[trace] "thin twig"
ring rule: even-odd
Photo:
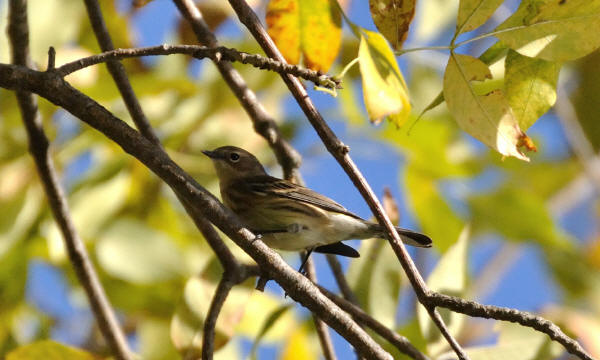
[[[215,63],[223,78],[239,101],[251,119],[255,130],[258,133],[266,140],[274,152],[278,161],[281,165],[283,169],[284,177],[289,180],[300,177],[297,170],[301,161],[301,157],[297,152],[283,137],[275,121],[258,101],[255,93],[250,89],[241,76],[233,67],[231,63],[227,61],[219,61]],[[174,0],[174,2],[183,16],[190,24],[199,42],[208,47],[214,48],[219,46],[218,41],[203,19],[201,14],[195,4],[192,0]]]
[[[317,85],[332,89],[340,87],[340,81],[328,75],[309,69],[304,68],[300,66],[284,63],[256,54],[251,54],[239,51],[234,49],[221,46],[213,48],[196,45],[172,45],[165,44],[149,47],[116,49],[70,62],[61,66],[57,70],[61,75],[65,76],[74,72],[90,66],[98,64],[126,58],[135,58],[145,56],[154,56],[178,54],[186,54],[199,59],[209,58],[215,62],[223,61],[238,62],[245,64],[249,64],[260,69],[264,69],[279,73],[288,73],[312,82]]]
[[[156,145],[162,146],[144,113],[132,87],[127,76],[124,66],[117,60],[108,60],[107,67],[116,84],[131,117],[140,133]],[[105,23],[100,6],[97,0],[84,0],[88,15],[95,35],[102,51],[106,52],[114,49],[113,43]]]
[[[465,360],[470,359],[461,347],[456,340],[450,333],[441,316],[437,310],[433,305],[426,307],[430,317],[434,323],[438,328],[443,336],[457,355],[460,360]]]
[[[419,300],[422,304],[426,304],[425,297],[429,290],[408,253],[394,227],[367,181],[348,154],[349,148],[340,141],[325,121],[312,102],[306,91],[298,79],[291,75],[287,74],[281,76],[313,127],[330,153],[334,156],[350,178],[365,200],[378,221],[386,230],[389,242],[392,247],[416,293]],[[228,0],[240,20],[248,29],[268,56],[284,63],[285,60],[250,6],[243,0]]]
[[[326,324],[314,313],[312,315],[316,330],[323,353],[326,360],[337,360],[334,349],[332,341]],[[310,257],[305,264],[306,274],[309,280],[310,280],[317,285],[317,280],[315,268],[314,263]]]
[[[12,90],[21,90],[33,92],[62,107],[75,116],[101,132],[144,164],[174,190],[179,196],[183,196],[198,208],[198,212],[221,230],[256,261],[263,271],[280,285],[290,297],[317,314],[332,328],[341,335],[362,355],[369,359],[391,359],[391,355],[386,352],[343,311],[329,299],[320,293],[313,283],[293,269],[275,252],[258,239],[244,226],[236,215],[224,206],[209,192],[201,186],[188,174],[184,171],[159,147],[152,143],[106,109],[71,86],[55,72],[41,72],[14,65],[0,64],[0,87]]]
[[[216,290],[211,302],[204,324],[202,348],[202,360],[212,360],[214,351],[214,342],[216,325],[218,316],[231,290],[235,284],[225,273],[219,282]]]
[[[49,151],[49,142],[44,132],[41,120],[39,116],[36,100],[30,92],[17,90],[17,98],[29,140],[29,149],[34,160],[54,217],[62,234],[70,261],[79,281],[83,287],[100,330],[112,353],[118,359],[127,360],[131,359],[131,351],[93,266],[83,242],[79,236],[71,219],[67,202],[56,173]],[[9,21],[8,32],[12,49],[12,62],[18,65],[27,66],[31,63],[29,56],[29,34],[27,14],[27,3],[23,0],[9,0]]]
[[[360,323],[370,328],[393,345],[401,352],[417,360],[428,360],[428,357],[426,356],[410,343],[410,341],[405,337],[391,330],[365,312],[360,307],[345,299],[333,293],[320,285],[317,285],[322,293],[347,312]]]
[[[358,306],[359,302],[356,296],[350,287],[346,279],[340,264],[336,256],[328,253],[326,257],[335,279],[339,289],[345,299]]]

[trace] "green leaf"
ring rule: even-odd
[[[462,231],[456,243],[449,248],[439,261],[427,280],[427,284],[431,290],[454,296],[461,296],[465,290],[467,283],[467,258],[468,240],[470,236],[470,231],[468,225]],[[440,353],[449,346],[445,339],[431,320],[427,311],[423,306],[417,306],[417,316],[422,333],[427,341],[427,346],[429,354],[435,355]],[[454,336],[458,334],[464,325],[465,315],[441,308],[437,310],[444,319],[450,333]]]
[[[575,64],[576,76],[578,80],[576,89],[573,93],[572,99],[577,115],[577,119],[583,130],[587,138],[593,147],[596,154],[600,149],[600,126],[598,126],[598,119],[600,119],[600,89],[600,59],[600,51],[597,51],[592,54],[582,59]]]
[[[266,18],[267,27],[269,34],[281,51],[287,62],[294,64],[299,62],[301,53],[304,57],[304,64],[311,69],[326,72],[337,56],[341,43],[341,15],[334,0],[270,0],[267,7]]]
[[[254,340],[251,348],[249,357],[252,359],[256,359],[256,353],[258,349],[260,342],[264,336],[277,322],[285,313],[292,309],[292,305],[283,305],[271,312],[265,321],[257,336],[256,336]]]
[[[41,359],[50,360],[97,360],[98,358],[85,351],[71,347],[49,340],[44,340],[22,346],[12,351],[7,355],[6,360],[37,360]]]
[[[510,50],[505,61],[505,87],[506,97],[518,122],[521,129],[525,131],[555,103],[556,99],[556,88],[560,66],[558,63],[528,57],[524,56],[513,50]]]
[[[388,327],[394,327],[401,285],[401,270],[393,250],[380,238],[361,242],[360,252],[362,257],[353,260],[347,272],[347,280],[356,295],[361,306],[368,313]]]
[[[450,111],[461,128],[487,145],[495,149],[503,155],[516,157],[522,160],[529,160],[517,147],[526,136],[521,130],[504,96],[502,90],[498,89],[482,94],[478,93],[476,86],[487,79],[491,79],[491,74],[489,69],[482,61],[470,56],[451,53],[444,77],[444,96]]]
[[[140,350],[139,349],[140,358],[146,360],[151,360],[174,359],[178,358],[178,353],[169,337],[169,322],[165,320],[160,320],[153,318],[143,318],[137,326],[137,332]]]
[[[592,52],[600,46],[600,37],[596,36],[600,31],[600,0],[570,0],[566,1],[546,0],[523,0],[516,12],[497,28],[497,37],[510,47],[525,56],[536,57],[550,61],[566,61],[576,59]]]
[[[400,49],[408,34],[409,26],[414,16],[415,10],[416,0],[369,0],[369,6],[372,18],[377,28],[381,33],[389,42],[395,50]]]
[[[5,194],[11,196],[6,198],[0,194],[0,207],[2,210],[2,216],[0,216],[0,262],[5,254],[17,243],[19,239],[23,238],[30,229],[39,215],[43,198],[40,189],[31,185],[29,188],[22,189],[18,194]],[[14,185],[13,181],[20,182],[25,174],[13,167],[6,166],[1,168],[3,176],[8,180],[4,182],[5,190]],[[25,166],[22,170],[28,172],[32,170]],[[8,171],[15,170],[12,174]]]
[[[149,228],[144,224],[136,220],[128,219],[121,219],[113,223],[101,234],[96,247],[96,252],[100,265],[112,276],[135,283],[146,284],[168,280],[182,275],[185,271],[182,261],[182,255],[171,239],[159,231]]]
[[[364,101],[370,121],[377,123],[387,117],[391,121],[398,126],[403,125],[408,118],[411,107],[409,101],[407,88],[393,53],[383,35],[363,29],[359,49],[359,63],[362,80]]]
[[[504,1],[505,0],[461,0],[459,7],[456,30],[456,34],[458,35],[462,33],[471,31],[477,28],[487,21]]]

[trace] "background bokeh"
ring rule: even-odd
[[[399,129],[390,124],[370,125],[364,109],[357,66],[349,71],[337,98],[311,89],[309,93],[330,126],[351,149],[351,155],[377,194],[389,188],[400,207],[400,225],[428,233],[434,240],[433,250],[410,250],[422,274],[447,292],[486,303],[535,312],[561,324],[594,355],[600,356],[600,312],[598,206],[600,128],[598,124],[600,60],[598,52],[563,67],[559,81],[557,105],[528,131],[539,149],[528,163],[512,158],[504,159],[459,129],[443,104],[413,124],[418,114],[441,91],[447,51],[417,51],[397,58],[409,86],[414,115],[408,125]],[[111,142],[64,111],[40,99],[40,109],[77,227],[88,247],[106,289],[133,346],[145,360],[179,358],[175,345],[194,340],[201,328],[189,314],[205,311],[222,269],[170,190],[146,169]],[[59,232],[54,224],[31,159],[14,94],[0,88],[0,338],[0,358],[22,344],[49,338],[103,355],[107,354],[83,293],[68,262]],[[254,152],[275,176],[282,175],[276,160],[211,63],[176,55],[123,61],[145,111],[172,158],[216,195],[218,188],[211,162],[199,151],[231,143]],[[243,359],[251,356],[253,345],[269,316],[279,311],[281,315],[257,345],[258,359],[309,359],[321,357],[309,312],[285,298],[276,283],[270,281],[264,294],[253,290],[252,280],[234,291],[219,321],[217,359]],[[332,157],[327,152],[276,74],[235,64],[303,158],[301,172],[307,186],[329,196],[364,218],[372,217],[367,205]],[[395,328],[434,355],[449,350],[418,321],[414,295],[390,249],[379,242],[351,242],[364,256],[352,262],[340,259],[365,309],[388,326]],[[56,47],[58,64],[99,52],[82,2],[74,0],[29,0],[32,56],[37,66],[44,69],[48,46]],[[150,46],[165,43],[195,43],[170,0],[156,0],[135,6],[129,1],[100,1],[116,47]],[[404,48],[448,44],[453,32],[458,1],[426,0],[418,3],[416,17]],[[508,345],[522,329],[495,322],[445,314],[458,340],[468,347]],[[66,79],[129,123],[129,116],[104,65],[77,72]],[[226,1],[201,1],[223,45],[254,53],[263,53],[231,14]],[[523,359],[567,357],[555,346],[549,346],[545,337],[524,331],[528,346],[548,351],[519,355]],[[340,56],[329,73],[336,74],[357,54],[358,40],[345,28]],[[356,23],[374,31],[366,0],[347,3],[346,14]],[[0,0],[0,62],[9,63],[9,45],[5,34],[7,1]],[[315,255],[318,281],[332,290],[337,288],[323,255]],[[490,31],[517,8],[517,1],[507,1],[479,32]],[[333,331],[335,351],[341,359],[351,358],[354,350]],[[489,38],[463,47],[458,51],[478,56],[494,42]],[[297,254],[283,254],[295,267],[300,263]],[[230,242],[239,257],[250,260]]]

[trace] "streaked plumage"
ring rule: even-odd
[[[287,181],[267,175],[262,165],[253,155],[242,149],[231,146],[225,146],[212,151],[203,152],[213,160],[220,182],[220,188],[223,202],[242,219],[253,232],[262,235],[262,240],[271,247],[282,250],[297,251],[306,249],[349,256],[359,256],[356,251],[340,243],[342,240],[382,237],[384,233],[378,224],[367,221],[352,213],[336,202],[314,191]],[[396,229],[404,242],[413,246],[431,247],[431,240],[425,235],[401,228]]]

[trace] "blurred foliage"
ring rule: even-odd
[[[417,250],[416,258],[431,288],[453,295],[473,294],[470,287],[493,261],[476,274],[469,265],[470,254],[490,234],[508,242],[540,249],[550,278],[560,295],[557,303],[537,310],[576,336],[593,355],[600,358],[600,242],[597,229],[586,229],[591,238],[578,240],[564,228],[564,217],[587,200],[598,208],[596,185],[586,180],[588,164],[569,151],[556,155],[550,151],[563,136],[560,130],[549,135],[537,132],[535,122],[550,123],[555,113],[538,120],[554,103],[561,83],[567,84],[559,94],[571,96],[581,133],[596,153],[600,147],[598,120],[600,71],[598,44],[599,1],[570,0],[563,6],[557,1],[523,0],[519,9],[500,25],[494,13],[502,1],[422,1],[418,5],[408,41],[420,44],[449,42],[449,35],[476,36],[489,21],[502,31],[501,41],[482,51],[480,58],[458,54],[448,64],[449,71],[443,76],[447,52],[440,66],[420,52],[398,56],[404,50],[395,48],[406,34],[398,30],[410,23],[411,9],[386,8],[396,1],[371,1],[376,23],[355,19],[348,6],[328,0],[251,2],[267,13],[266,23],[288,60],[337,73],[346,68],[338,98],[328,103],[355,133],[372,138],[403,157],[399,187],[405,191],[407,208],[416,226],[435,240],[433,250]],[[74,222],[91,255],[107,293],[141,359],[158,360],[200,353],[203,321],[223,270],[170,189],[115,145],[62,110],[40,98],[39,112],[52,143],[51,154],[64,184]],[[52,218],[27,147],[27,140],[14,94],[0,88],[0,330],[0,358],[17,359],[91,359],[108,354],[96,327],[74,329],[85,337],[75,349],[46,339],[65,340],[60,317],[39,305],[31,287],[31,262],[36,261],[53,265],[69,285],[63,296],[89,314],[89,308],[66,256],[62,238]],[[199,151],[231,143],[253,152],[268,167],[276,166],[273,156],[212,64],[175,55],[166,57],[122,61],[143,108],[172,158],[214,194],[219,191],[212,166]],[[243,344],[254,344],[249,356],[258,359],[262,348],[275,348],[279,359],[318,359],[320,351],[310,316],[279,294],[255,292],[252,279],[233,289],[217,322],[216,359],[243,359]],[[436,360],[450,358],[448,346],[432,326],[424,309],[416,305],[393,251],[382,241],[364,241],[360,246],[361,257],[349,262],[346,276],[362,307],[375,318],[409,338],[413,344]],[[30,0],[31,52],[35,64],[43,70],[49,45],[57,48],[57,65],[100,51],[81,1]],[[540,333],[511,324],[482,325],[465,316],[441,310],[442,316],[473,359],[553,359],[561,356],[563,349]],[[100,1],[115,47],[136,46],[141,31],[136,22],[156,1]],[[108,72],[102,64],[71,74],[67,80],[131,125],[130,117]],[[270,114],[277,119],[290,118],[289,95],[276,74],[234,64]],[[224,1],[204,0],[198,3],[212,29],[230,26],[232,13]],[[499,153],[520,157],[521,133],[531,127],[540,154],[529,153],[531,164],[513,158],[501,159]],[[225,45],[260,54],[260,48],[244,33],[224,31]],[[196,43],[188,25],[177,16],[170,25],[168,42]],[[9,63],[9,45],[5,34],[7,1],[0,1],[0,62]],[[309,126],[303,121],[281,121],[282,131],[290,140]],[[540,42],[540,28],[555,35],[556,42]],[[561,73],[561,82],[556,77],[564,61],[584,56]],[[374,337],[397,358],[405,358],[380,337]],[[232,251],[243,261],[252,261],[227,239]],[[374,129],[367,119],[377,121],[386,118],[392,121]],[[343,34],[340,20],[346,17],[351,29]],[[404,302],[411,310],[405,319],[399,309]],[[499,269],[495,276],[502,279],[509,269]],[[434,105],[418,120],[417,115],[430,104]],[[525,24],[516,31],[507,31],[516,24]],[[539,23],[540,19],[552,19],[551,24]],[[399,23],[387,16],[405,18]],[[356,58],[360,66],[348,66]],[[489,148],[469,136],[481,139]],[[589,216],[598,219],[598,210]]]

